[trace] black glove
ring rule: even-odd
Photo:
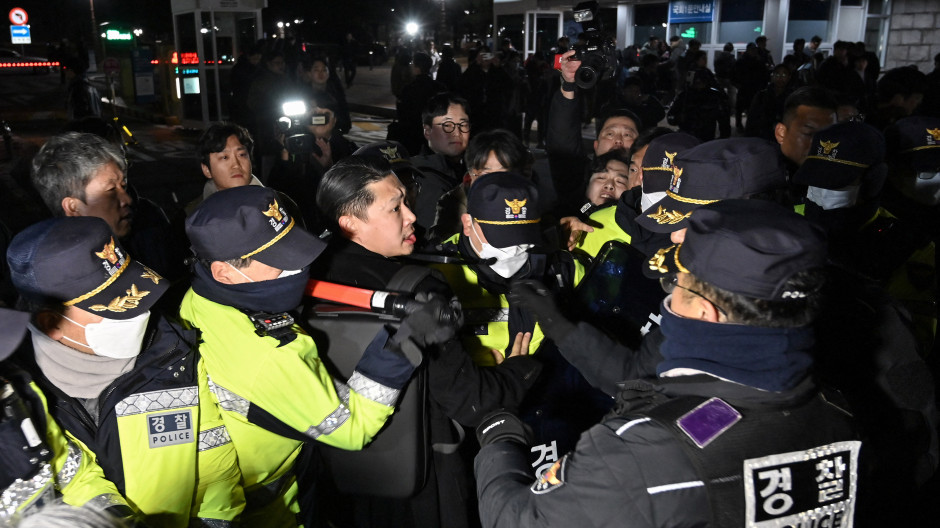
[[[532,313],[538,322],[543,333],[554,341],[558,341],[575,330],[575,325],[563,316],[552,293],[542,284],[535,280],[519,280],[513,282],[507,298],[511,305],[515,305]]]
[[[516,442],[523,445],[529,445],[532,434],[530,429],[517,416],[503,409],[489,413],[480,423],[476,429],[477,438],[481,448],[495,442],[506,441]]]
[[[401,343],[406,339],[411,339],[419,348],[424,348],[430,345],[445,343],[454,337],[462,321],[458,304],[455,306],[436,293],[417,293],[415,299],[421,303],[418,309],[405,316],[397,332],[393,338],[393,342]]]

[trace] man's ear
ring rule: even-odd
[[[211,179],[211,174],[210,169],[207,165],[203,164],[201,164],[201,168],[204,175],[207,179]]]
[[[78,217],[83,216],[81,212],[81,200],[68,196],[62,199],[61,206],[66,217]]]
[[[62,319],[61,315],[51,310],[45,310],[36,314],[35,319],[37,328],[52,339],[57,340],[61,339],[63,332],[57,327]]]
[[[472,230],[473,230],[472,219],[471,215],[465,213],[465,214],[461,215],[461,221],[463,228],[463,235],[468,237],[471,236]]]
[[[594,140],[593,145],[593,149],[595,153],[597,150],[598,145],[598,141],[596,140]]]
[[[696,296],[697,310],[700,314],[699,319],[713,323],[717,323],[721,321],[722,314],[720,313],[712,302],[703,298]]]
[[[236,282],[232,281],[230,275],[232,272],[229,265],[221,261],[213,261],[210,265],[210,269],[213,279],[222,284],[235,284]]]
[[[352,239],[358,234],[358,219],[351,215],[342,215],[338,220],[338,224],[344,235],[348,238]]]
[[[432,128],[428,125],[423,125],[423,134],[424,138],[429,140],[430,133]]]
[[[787,127],[782,122],[778,122],[775,126],[774,131],[774,136],[778,143],[782,144],[786,135],[787,131]]]

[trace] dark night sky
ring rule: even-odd
[[[278,19],[288,20],[301,17],[308,21],[317,20],[316,30],[306,30],[315,34],[305,36],[312,40],[333,40],[347,31],[360,29],[370,32],[381,26],[398,27],[407,18],[429,17],[428,24],[436,26],[440,0],[394,0],[390,1],[372,0],[308,0],[302,3],[295,0],[268,0],[269,7],[264,11],[265,23],[269,24]],[[34,43],[56,41],[62,37],[76,38],[80,35],[88,35],[90,26],[89,0],[4,0],[4,15],[15,5],[27,10]],[[172,32],[172,18],[169,0],[94,0],[95,14],[97,23],[109,21],[128,31],[135,27],[142,27],[149,36],[164,34],[168,39]],[[446,0],[449,21],[462,23],[474,18],[485,18],[482,13],[466,17],[462,10],[488,11],[492,0]],[[396,7],[396,13],[390,12],[390,7]]]

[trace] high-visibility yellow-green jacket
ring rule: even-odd
[[[509,332],[509,303],[505,295],[491,293],[479,283],[476,272],[468,265],[443,264],[435,266],[444,276],[462,306],[464,317],[464,325],[460,333],[461,339],[465,349],[477,365],[487,366],[496,364],[491,350],[504,351],[511,342]],[[571,282],[572,287],[577,285],[585,274],[584,265],[572,258],[573,267],[563,280]],[[544,334],[537,322],[533,330],[528,350],[530,354],[536,352],[544,339]],[[459,233],[447,240],[445,244],[458,244],[460,237]]]
[[[235,449],[225,428],[220,411],[209,390],[208,380],[196,346],[196,332],[185,330],[175,322],[157,316],[143,342],[150,343],[137,358],[133,369],[113,382],[97,400],[99,415],[96,423],[79,399],[70,397],[47,380],[40,380],[52,415],[65,430],[93,451],[106,477],[114,484],[146,526],[174,528],[202,525],[217,527],[231,526],[245,506]]]
[[[632,237],[617,224],[615,216],[618,205],[601,208],[590,215],[590,224],[594,227],[594,231],[584,233],[573,251],[586,254],[592,258],[596,257],[605,243],[615,240],[630,244]]]
[[[90,503],[101,509],[105,509],[119,516],[130,516],[132,511],[113,483],[107,480],[93,453],[80,441],[59,427],[49,412],[46,397],[36,384],[26,374],[8,363],[4,363],[4,376],[9,378],[29,412],[32,429],[50,452],[49,460],[40,464],[38,472],[33,475],[24,475],[0,491],[0,525],[31,514],[50,501],[57,498],[73,506],[81,506]],[[0,451],[21,450],[23,445],[5,443],[0,446]],[[9,453],[2,456],[15,456],[19,453]],[[23,423],[15,426],[23,428]]]
[[[238,309],[213,302],[190,289],[184,297],[180,312],[183,319],[202,331],[201,353],[206,365],[212,390],[222,409],[222,415],[238,454],[247,504],[241,523],[246,526],[285,527],[298,525],[297,483],[293,468],[303,443],[297,437],[319,441],[342,449],[357,450],[369,442],[393,412],[399,391],[382,385],[357,371],[344,383],[331,377],[322,363],[313,339],[295,324],[296,339],[282,346],[277,338],[256,336],[253,323]],[[293,432],[293,439],[274,431],[267,419],[254,421],[259,412],[273,417]]]

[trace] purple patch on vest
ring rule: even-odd
[[[676,423],[696,444],[699,448],[703,448],[741,419],[742,415],[729,404],[718,398],[711,398],[679,418]]]

